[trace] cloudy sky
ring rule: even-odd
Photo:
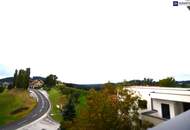
[[[177,7],[172,7],[172,0],[31,0],[5,0],[0,2],[0,78],[13,75],[15,69],[30,67],[32,76],[35,75],[46,76],[51,73],[56,74],[60,80],[67,82],[84,83],[100,83],[110,81],[116,82],[126,79],[142,79],[145,77],[150,77],[156,80],[169,76],[173,76],[178,80],[185,80],[190,79],[190,36],[189,32],[190,28],[190,11],[183,6]]]

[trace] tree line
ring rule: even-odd
[[[142,120],[139,117],[139,108],[144,109],[145,107],[145,102],[138,102],[142,99],[139,98],[141,97],[135,96],[133,92],[128,90],[129,89],[123,89],[123,86],[113,84],[109,82],[105,84],[104,84],[101,90],[97,91],[93,89],[86,91],[87,92],[85,106],[81,107],[79,107],[78,113],[76,113],[76,109],[75,107],[78,101],[74,101],[79,97],[77,96],[71,96],[68,101],[68,104],[66,104],[63,110],[63,116],[64,120],[61,124],[61,129],[63,130],[67,129],[68,130],[145,130],[149,127],[151,127],[154,125],[149,122]],[[119,96],[116,95],[121,95]]]
[[[132,80],[128,81],[124,80],[123,82],[117,84],[121,84],[125,86],[153,86],[168,87],[184,87],[176,81],[175,78],[171,77],[167,77],[163,79],[158,80],[160,81],[155,81],[151,78],[145,78],[142,80]]]
[[[22,69],[19,70],[19,71],[16,69],[14,74],[12,88],[19,88],[28,89],[30,80],[30,68],[26,68],[26,70]]]

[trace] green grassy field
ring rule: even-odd
[[[57,107],[57,105],[64,107],[64,105],[68,102],[68,98],[70,94],[75,92],[80,93],[79,101],[80,103],[76,105],[76,110],[77,114],[80,107],[84,107],[86,102],[86,94],[84,90],[82,90],[74,88],[64,87],[64,89],[62,93],[58,88],[59,87],[55,87],[51,88],[48,92],[50,101],[51,101],[52,108],[51,111],[51,117],[58,122],[60,122],[64,120],[62,115],[61,114],[60,110]]]
[[[79,98],[79,104],[76,105],[76,115],[77,115],[81,114],[79,113],[80,111],[79,110],[84,107],[85,107],[86,103],[86,94],[82,93]]]
[[[13,122],[22,118],[32,111],[32,110],[36,105],[36,100],[29,96],[29,92],[25,91],[27,90],[11,89],[13,90],[6,90],[2,93],[0,93],[0,125],[9,124],[7,123]]]
[[[52,88],[52,89],[48,91],[50,101],[51,101],[52,108],[51,111],[51,117],[58,122],[61,122],[63,119],[62,114],[61,116],[60,110],[55,106],[58,105],[64,105],[64,104],[66,101],[66,97],[67,96],[63,95],[62,94],[58,89],[54,88]]]

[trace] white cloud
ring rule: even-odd
[[[105,82],[109,80],[114,81],[120,81],[124,79],[128,79],[150,77],[157,79],[167,76],[177,76],[190,73],[190,62],[188,59],[190,54],[189,49],[189,40],[188,36],[190,28],[190,12],[184,7],[172,7],[172,0],[155,0],[133,1],[119,0],[121,1],[111,0],[101,0],[91,1],[87,0],[51,1],[38,0],[28,1],[21,0],[17,1],[8,0],[0,2],[0,47],[1,63],[13,72],[15,68],[31,67],[32,75],[41,75],[45,76],[50,73],[57,74],[60,79],[67,82],[90,83]]]

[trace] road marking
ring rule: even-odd
[[[35,112],[32,116],[31,114],[29,118],[33,118],[31,119],[32,121],[26,119],[17,123],[13,124],[15,125],[19,125],[16,127],[19,127],[19,129],[24,128],[26,126],[31,124],[35,121],[42,119],[42,117],[43,117],[47,116],[47,111],[48,113],[50,109],[50,105],[49,101],[46,96],[45,96],[40,92],[36,90],[32,90],[31,88],[32,94],[33,92],[37,100],[39,106],[38,108],[38,112],[37,110],[35,115]],[[48,110],[45,109],[48,108]],[[44,113],[45,111],[46,113]],[[39,114],[39,118],[38,116]],[[35,117],[37,118],[34,118]]]
[[[26,120],[23,121],[18,123],[18,125],[19,125],[26,122]]]
[[[33,118],[34,117],[38,115],[36,114],[35,114],[31,117]]]

